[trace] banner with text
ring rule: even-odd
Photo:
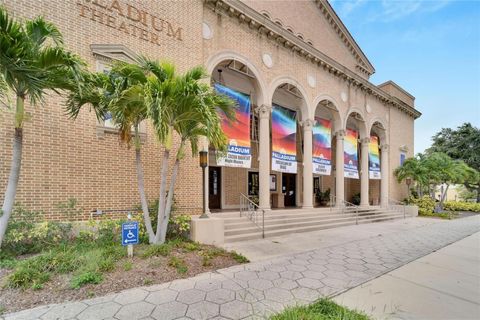
[[[250,132],[250,110],[251,106],[249,97],[227,87],[218,84],[214,84],[215,89],[218,93],[223,94],[235,101],[236,105],[236,121],[229,121],[222,113],[222,129],[227,137],[228,143],[227,153],[221,157],[217,155],[217,165],[221,166],[251,168],[251,155]]]
[[[344,141],[344,176],[347,178],[359,179],[358,166],[358,134],[356,130],[346,129],[346,133]]]
[[[316,123],[313,127],[313,173],[324,175],[331,175],[331,121],[324,119],[315,117]]]
[[[379,144],[378,137],[376,136],[371,136],[370,138],[369,151],[369,178],[372,179],[381,179],[380,157],[379,152]]]
[[[272,111],[272,170],[287,173],[297,173],[296,148],[296,130],[297,126],[296,121],[296,112],[273,104]]]

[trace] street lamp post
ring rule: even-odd
[[[409,177],[408,176],[405,180],[407,185],[407,198],[410,198],[410,185],[412,181],[413,180]],[[409,200],[408,201],[409,203]]]
[[[206,212],[206,197],[205,176],[205,170],[208,165],[208,152],[206,151],[200,151],[199,154],[200,167],[202,168],[202,178],[203,184],[202,182],[203,197],[202,201],[203,203],[203,210],[202,214],[199,218],[209,218],[209,217]]]

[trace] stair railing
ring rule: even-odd
[[[406,219],[406,205],[405,203],[395,199],[387,198],[387,209],[403,213],[404,219]]]
[[[349,212],[353,211],[349,209],[353,209],[355,216],[356,221],[356,225],[358,225],[358,221],[359,213],[360,206],[354,204],[343,199],[338,199],[335,195],[331,195],[330,198],[330,210],[332,210],[335,206],[335,208],[339,208],[341,210],[342,214],[344,214],[348,211]]]
[[[247,216],[257,227],[261,229],[262,233],[262,238],[265,238],[265,224],[264,226],[265,220],[265,210],[258,208],[260,207],[245,195],[242,192],[240,195],[240,216]],[[260,218],[259,216],[261,213],[261,223],[259,222]]]

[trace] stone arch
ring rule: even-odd
[[[334,125],[334,130],[336,131],[340,129],[343,129],[343,120],[340,112],[338,106],[339,105],[335,98],[327,94],[321,94],[314,99],[313,102],[312,106],[313,106],[311,115],[309,115],[311,119],[314,119],[315,114],[317,109],[319,105],[322,101],[327,101],[331,103],[334,107],[336,111],[335,113],[332,109],[331,115],[332,114],[333,115]]]
[[[376,124],[380,125],[378,130],[374,130],[378,135],[380,139],[380,144],[388,144],[387,126],[384,124],[387,122],[379,117],[374,117],[370,122],[368,126],[368,131],[371,135],[372,130]]]
[[[361,120],[357,121],[359,129],[360,139],[364,138],[369,137],[369,132],[367,129],[367,121],[365,116],[363,112],[358,108],[354,107],[350,107],[350,109],[348,110],[344,119],[344,122],[343,129],[347,130],[347,125],[349,117],[353,114],[357,114],[360,116]]]
[[[260,106],[264,104],[268,101],[269,105],[271,100],[266,100],[268,88],[262,74],[256,66],[246,57],[236,52],[228,50],[218,52],[210,57],[209,58],[206,63],[206,66],[208,74],[211,75],[215,68],[222,62],[226,60],[235,60],[240,62],[247,66],[254,75],[256,81],[253,82],[255,87],[255,91],[257,95],[257,105]]]
[[[273,100],[273,97],[276,90],[280,85],[285,84],[289,84],[296,87],[299,91],[302,96],[302,104],[300,105],[300,109],[302,121],[307,120],[310,115],[309,110],[311,110],[309,103],[308,96],[305,89],[297,80],[292,77],[288,76],[281,76],[274,79],[271,83],[269,87],[270,88],[269,95],[269,100],[270,104]]]

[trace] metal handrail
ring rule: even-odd
[[[264,222],[265,210],[259,208],[259,206],[242,193],[240,195],[240,216],[243,216],[243,214],[246,214],[249,219],[259,228],[262,230],[262,238],[265,238],[265,229]],[[262,215],[261,218],[261,226],[258,221],[259,218],[258,215],[260,211]]]
[[[404,202],[394,199],[387,197],[387,209],[390,209],[399,212],[403,212],[404,218],[405,220],[406,218],[406,205]],[[399,210],[398,206],[402,208]]]
[[[338,199],[335,195],[331,195],[330,198],[330,209],[331,211],[333,207],[337,207],[341,209],[342,214],[345,214],[347,208],[353,208],[355,215],[356,221],[357,226],[358,224],[358,219],[360,206],[354,204],[343,199],[340,199],[340,204],[337,203]],[[335,204],[334,206],[332,205]]]

